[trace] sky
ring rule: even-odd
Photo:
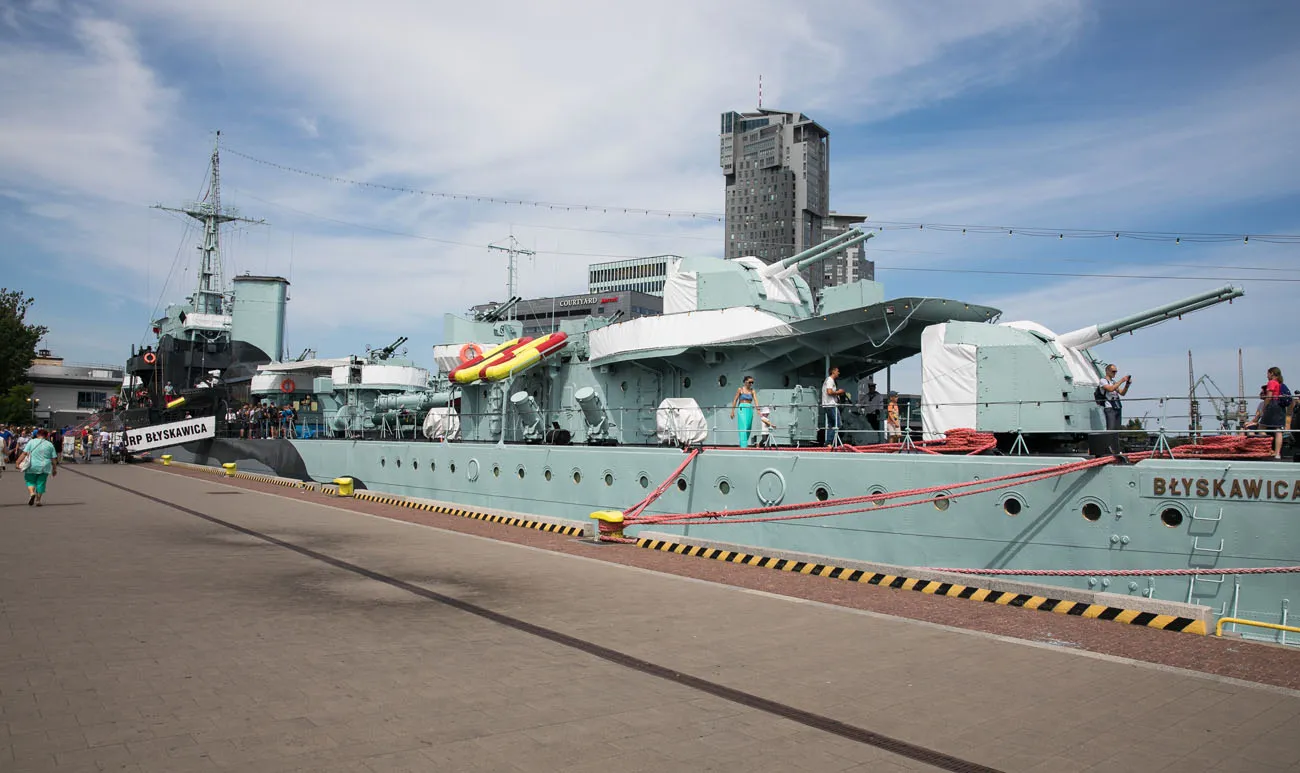
[[[1238,348],[1244,355],[1246,393],[1253,396],[1270,364],[1300,370],[1291,300],[1300,286],[1300,242],[1268,243],[1259,234],[1300,234],[1300,49],[1294,45],[1300,7],[1287,2],[1149,3],[1000,0],[993,2],[587,2],[445,4],[416,0],[184,3],[152,1],[1,0],[0,5],[0,284],[36,297],[30,319],[51,328],[43,344],[71,362],[121,363],[165,304],[182,301],[196,283],[196,231],[181,217],[151,207],[183,205],[201,196],[216,129],[222,131],[223,202],[267,224],[240,226],[225,235],[226,273],[280,274],[291,279],[287,349],[340,357],[408,335],[408,356],[428,366],[446,314],[506,296],[505,258],[486,247],[513,235],[537,256],[520,260],[520,292],[528,297],[585,291],[587,263],[652,254],[722,255],[723,225],[716,217],[627,214],[622,207],[716,214],[724,207],[717,132],[720,112],[756,108],[761,74],[763,107],[804,112],[831,131],[831,208],[881,223],[929,223],[931,229],[885,228],[868,244],[887,295],[959,298],[1001,308],[1004,320],[1030,319],[1062,332],[1231,283],[1245,288],[1245,298],[1105,344],[1095,353],[1133,375],[1136,415],[1159,416],[1158,396],[1187,394],[1189,349],[1197,375],[1236,395]],[[1257,235],[1249,241],[1045,238],[1013,233],[1018,228]],[[326,176],[439,193],[593,205],[591,209],[491,203],[342,183]],[[940,231],[933,224],[1006,226],[1013,234]],[[895,386],[916,390],[919,363],[896,367]]]

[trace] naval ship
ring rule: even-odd
[[[916,296],[887,298],[882,284],[865,280],[812,293],[799,271],[873,237],[871,231],[852,230],[770,266],[756,258],[686,257],[670,261],[661,316],[563,318],[550,333],[530,339],[509,312],[518,298],[476,314],[447,314],[430,369],[398,355],[397,344],[365,354],[261,363],[247,384],[251,399],[300,407],[299,424],[286,436],[253,440],[217,418],[214,436],[158,448],[178,460],[322,482],[345,478],[361,489],[586,524],[596,514],[606,540],[631,540],[648,533],[693,544],[717,543],[895,565],[1007,574],[1073,588],[1205,605],[1217,616],[1287,624],[1289,598],[1300,596],[1300,576],[1293,567],[1300,539],[1300,466],[1274,461],[1267,440],[1234,435],[1173,442],[1162,433],[1140,451],[1121,446],[1118,434],[1107,432],[1097,392],[1102,370],[1094,350],[1116,336],[1239,299],[1243,291],[1230,285],[1062,335],[1037,322],[1001,321],[1001,310],[962,300]],[[838,437],[825,436],[822,383],[833,365],[850,381],[870,377],[913,357],[922,359],[921,435],[891,442],[846,405]],[[242,307],[237,287],[230,330],[267,353],[281,349],[286,304],[275,277],[249,283],[260,302]],[[730,403],[745,376],[753,376],[763,417],[743,440]]]

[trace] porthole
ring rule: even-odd
[[[419,463],[418,460],[412,460],[411,466],[412,465],[412,470],[418,470]]]
[[[873,485],[867,489],[866,493],[870,496],[880,495],[886,493],[886,489],[884,487],[877,485]],[[884,504],[884,500],[877,500],[872,502],[873,506],[880,506]]]
[[[940,511],[945,511],[949,509],[951,501],[947,495],[940,494],[934,498],[933,503],[935,508]]]
[[[644,489],[648,489],[650,481],[648,477],[644,474],[639,477],[639,485]]]
[[[432,461],[430,461],[428,467],[428,468],[431,473],[435,471],[436,469],[436,462]]]
[[[686,492],[688,484],[685,478],[678,478],[676,484],[679,491]]]
[[[829,499],[830,493],[829,489],[824,486],[817,486],[813,494],[818,501],[825,501]]]
[[[386,465],[386,459],[382,457],[381,457],[380,461],[381,467],[387,466]]]
[[[456,471],[456,465],[453,461],[449,465],[449,471],[454,474]]]
[[[1184,517],[1182,511],[1177,508],[1169,507],[1161,511],[1160,516],[1162,523],[1166,526],[1172,528],[1177,528],[1182,524]]]
[[[1023,506],[1022,501],[1017,497],[1013,495],[1005,498],[1002,504],[1003,509],[1006,514],[1013,517],[1021,513]]]
[[[553,474],[550,468],[545,468],[543,474],[544,480],[548,482],[552,480]]]
[[[691,378],[688,376],[683,378],[682,383],[683,388],[688,390],[691,386]]]
[[[470,459],[466,466],[467,479],[472,482],[476,481],[479,478],[481,466],[477,459]]]
[[[614,481],[614,476],[612,472],[606,471],[603,477],[604,483],[607,487],[613,485]]]
[[[500,477],[500,469],[499,465],[494,464],[492,470],[494,477]]]
[[[731,488],[730,482],[726,480],[721,480],[718,485],[719,492],[724,495],[729,495]]]
[[[1101,506],[1094,502],[1088,502],[1082,505],[1081,512],[1083,517],[1087,520],[1093,522],[1100,520],[1102,513]]]
[[[723,374],[718,376],[718,383],[719,387],[725,387],[727,384],[727,378],[725,374]]]
[[[521,465],[517,469],[517,475],[519,479],[523,480],[526,476],[526,472],[525,467]]]
[[[572,479],[575,484],[580,484],[582,476],[580,470],[574,470],[572,473]]]
[[[399,459],[396,459],[396,466],[401,469],[402,463],[401,458],[397,458]]]
[[[625,393],[625,391],[626,393],[628,388],[628,384],[625,380],[620,383],[620,390]]]

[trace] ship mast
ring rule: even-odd
[[[254,224],[264,224],[265,220],[253,220],[240,217],[235,209],[222,208],[220,196],[220,168],[219,163],[220,131],[217,131],[211,162],[209,186],[203,200],[183,208],[175,208],[156,205],[156,209],[188,215],[204,224],[204,242],[198,248],[201,254],[197,291],[191,300],[192,311],[199,314],[222,315],[226,314],[225,295],[226,290],[220,243],[220,229],[223,224],[231,222],[242,222]]]

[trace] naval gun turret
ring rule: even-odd
[[[1245,294],[1240,288],[1229,285],[1101,324],[1092,325],[1060,335],[1035,322],[1020,321],[992,325],[956,321],[927,328],[921,337],[923,422],[927,434],[933,436],[957,427],[969,427],[984,431],[1071,440],[1106,427],[1094,394],[1102,374],[1101,364],[1089,350],[1124,333],[1131,333],[1183,315],[1230,301]]]

